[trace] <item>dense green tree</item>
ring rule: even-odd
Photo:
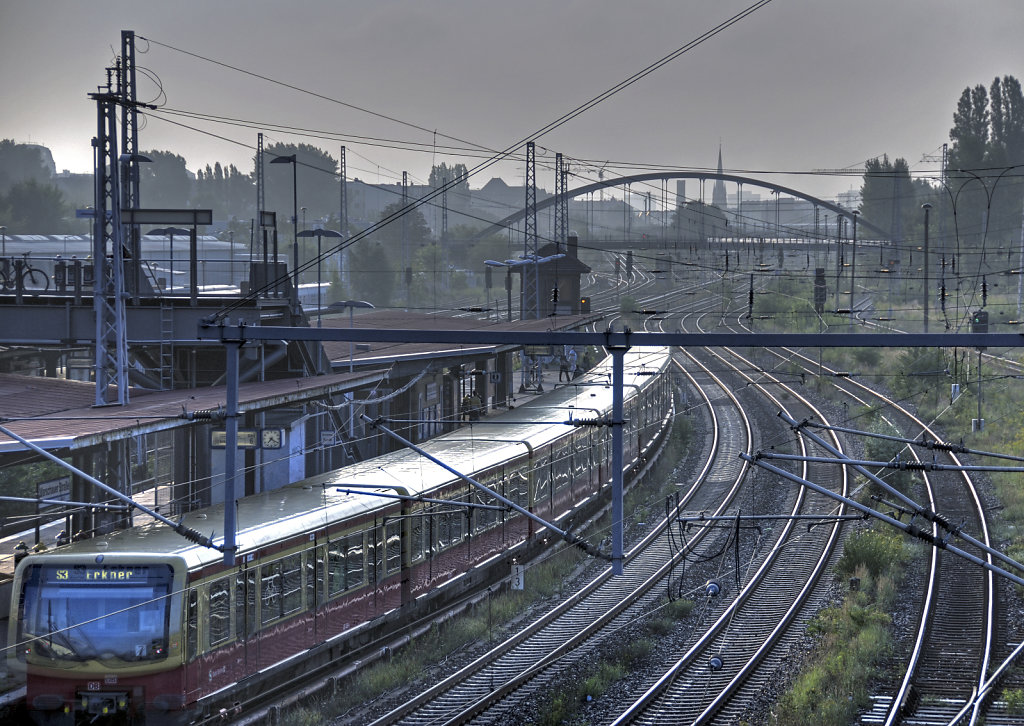
[[[988,212],[989,231],[994,241],[1013,239],[1020,228],[1022,198],[1024,200],[1024,169],[1008,169],[1012,167],[1024,165],[1024,95],[1019,81],[1012,76],[995,77],[990,88],[990,115],[991,129],[987,153],[988,177],[1004,175],[998,182],[993,178],[989,183],[991,202]]]
[[[906,239],[913,225],[913,221],[919,214],[916,190],[910,176],[909,165],[905,159],[899,158],[891,162],[886,154],[882,157],[870,160],[865,165],[864,181],[861,190],[861,211],[863,219],[883,229],[888,230],[890,240],[898,243]]]
[[[4,194],[0,196],[0,212],[6,211],[6,220],[7,234],[70,234],[76,232],[76,226],[71,209],[66,203],[60,189],[49,183],[42,183],[34,179],[17,182]]]
[[[33,180],[40,183],[49,182],[52,177],[51,171],[47,163],[49,156],[49,151],[37,145],[21,144],[9,139],[2,139],[0,143],[0,193],[6,192],[10,187],[19,182]]]
[[[180,209],[186,207],[193,194],[194,183],[191,175],[186,168],[186,163],[183,157],[168,151],[149,150],[142,153],[152,162],[139,164],[139,181],[142,206],[152,208]]]
[[[314,221],[326,218],[337,211],[340,203],[340,191],[337,160],[327,152],[307,144],[286,144],[278,143],[266,147],[264,155],[265,202],[267,211],[277,211],[278,229],[288,230],[295,203],[293,196],[293,169],[290,163],[271,163],[275,158],[296,155],[294,186],[297,191],[298,225],[302,229],[304,215],[300,208],[306,207],[306,226],[312,227]]]
[[[397,282],[396,265],[393,257],[381,242],[370,239],[362,239],[349,247],[350,282],[353,298],[369,301],[377,307],[386,307],[391,305]]]
[[[433,166],[429,175],[428,182],[429,186],[435,189],[441,187],[444,182],[451,182],[458,179],[458,183],[451,187],[449,191],[462,192],[468,192],[469,187],[468,180],[468,170],[465,164],[454,164],[450,166],[442,162],[441,164]]]
[[[990,93],[990,112],[991,130],[987,154],[990,166],[1004,166],[1024,163],[1024,95],[1019,81],[1012,76],[1005,76],[1001,79],[997,76],[992,83]]]
[[[1014,167],[1024,163],[1024,95],[1019,81],[1011,75],[993,79],[989,92],[980,84],[964,90],[958,102],[950,132],[951,145],[948,156],[941,209],[944,222],[954,233],[957,246],[985,246],[1002,244],[1019,234],[1021,219],[1021,196],[1024,186],[1019,179],[1022,169],[1014,173]]]
[[[208,164],[204,170],[200,170],[197,175],[193,200],[196,207],[213,209],[215,218],[254,218],[256,198],[255,184],[251,176],[241,173],[233,164],[224,167],[218,162],[212,167]]]
[[[373,233],[373,237],[384,244],[390,249],[394,250],[396,255],[401,259],[402,255],[401,245],[404,231],[404,238],[410,247],[406,258],[410,260],[417,250],[431,241],[431,232],[421,211],[417,208],[402,213],[403,207],[402,202],[396,202],[385,207],[380,216],[380,222],[385,223]]]
[[[988,95],[984,86],[979,84],[973,88],[964,88],[953,116],[954,125],[949,133],[952,144],[949,150],[948,165],[949,170],[981,168],[984,164],[989,135]]]

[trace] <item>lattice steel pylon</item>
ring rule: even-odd
[[[265,187],[264,164],[264,140],[263,133],[259,132],[257,140],[257,149],[255,166],[257,199],[257,215],[261,225],[263,221],[262,217],[262,213],[265,209]]]
[[[346,145],[340,146],[339,165],[340,192],[339,197],[339,231],[345,238],[349,237],[347,184],[346,180],[347,174]],[[338,265],[339,279],[343,285],[348,286],[350,277],[349,272],[349,265],[347,264],[348,250],[344,248],[336,253],[338,257]]]
[[[523,294],[521,319],[540,318],[538,252],[535,158],[535,144],[531,141],[526,144],[526,181],[525,185],[526,203],[524,251],[525,268],[522,273],[522,288]]]
[[[117,93],[121,106],[120,125],[120,147],[119,167],[120,209],[132,209],[140,207],[139,153],[138,148],[135,49],[135,33],[130,30],[121,30],[121,53],[117,66]],[[122,229],[121,239],[126,267],[123,271],[123,283],[137,304],[142,285],[141,268],[141,244],[138,225],[129,225]]]
[[[555,172],[555,197],[554,220],[554,239],[557,253],[561,253],[563,244],[567,236],[567,215],[565,214],[567,205],[566,188],[566,176],[563,170],[563,157],[561,153],[556,153]]]
[[[95,406],[128,403],[126,321],[124,287],[124,249],[122,235],[116,110],[121,100],[119,94],[111,92],[109,82],[106,90],[89,95],[97,102],[98,118],[97,136],[94,140],[94,224],[93,247],[94,285],[93,295],[96,324],[95,355]],[[117,390],[109,390],[112,383]]]

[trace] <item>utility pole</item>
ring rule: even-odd
[[[538,251],[535,160],[535,144],[531,141],[526,144],[525,222],[524,257],[528,261],[522,272],[522,306],[521,319],[540,318]]]
[[[343,144],[340,148],[339,166],[340,186],[339,231],[346,239],[349,235],[348,224],[347,166],[346,157],[346,148]],[[348,267],[346,263],[348,252],[347,247],[339,251],[339,280],[345,286],[348,282]]]
[[[118,67],[117,90],[121,107],[121,119],[120,158],[126,161],[120,180],[120,205],[122,209],[139,208],[139,182],[136,91],[135,42],[134,30],[121,30],[121,55]],[[134,301],[138,305],[141,282],[141,251],[138,225],[129,225],[122,230],[122,244],[126,245],[127,267],[122,274],[130,272],[126,281]]]
[[[94,286],[93,295],[96,326],[95,347],[95,406],[128,403],[126,322],[124,291],[124,251],[122,238],[119,171],[120,163],[117,148],[117,125],[116,110],[121,98],[111,91],[108,81],[107,90],[89,94],[97,103],[98,120],[97,135],[92,141],[95,148],[93,243]],[[116,392],[109,391],[111,385],[116,386]]]
[[[555,199],[554,222],[554,239],[556,247],[556,253],[562,252],[562,245],[567,236],[565,225],[565,217],[563,213],[566,202],[565,195],[565,177],[563,173],[563,157],[561,153],[556,153],[555,166]]]
[[[408,207],[408,172],[403,170],[402,177],[402,205],[403,213],[401,217],[402,276],[405,281],[405,298],[406,308],[407,310],[411,302],[411,257],[409,249],[407,216],[404,210]]]

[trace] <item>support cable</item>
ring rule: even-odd
[[[197,544],[219,550],[222,549],[214,544],[211,539],[181,523],[176,523],[153,510],[140,504],[128,496],[111,487],[33,443],[12,432],[6,428],[0,425],[0,432],[12,438],[83,479],[118,499],[163,523],[169,526],[186,539]]]
[[[382,424],[380,419],[373,419],[363,414],[361,420],[382,431],[407,447],[465,481],[474,487],[488,494],[512,509],[528,517],[542,526],[551,530],[567,542],[579,548],[590,555],[604,560],[611,561],[610,557],[583,539],[565,530],[561,530],[554,524],[547,521],[465,474],[463,474]]]

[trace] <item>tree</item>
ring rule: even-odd
[[[0,194],[5,193],[16,183],[24,181],[49,182],[52,178],[50,166],[52,158],[48,149],[37,145],[21,144],[9,139],[2,139],[0,143]]]
[[[151,163],[138,164],[139,176],[140,196],[144,207],[175,209],[185,208],[193,195],[194,182],[186,167],[185,158],[168,151],[149,150],[142,153],[151,159]]]
[[[1011,75],[993,79],[990,92],[990,114],[991,129],[987,153],[989,175],[997,175],[1008,168],[1024,164],[1024,95],[1019,81]],[[1009,172],[996,184],[994,178],[991,183],[991,207],[989,211],[989,230],[999,236],[1008,237],[1020,228],[1021,202],[1024,185],[1020,178],[1024,169]]]
[[[383,244],[376,240],[362,239],[349,248],[350,281],[353,297],[368,301],[379,307],[390,306],[396,285],[395,262]]]
[[[403,206],[400,201],[389,205],[382,211],[379,222],[395,217],[374,232],[374,238],[383,243],[400,251],[400,247],[403,237],[403,225],[405,230],[405,238],[414,250],[426,244],[431,240],[431,231],[418,207],[402,213]]]
[[[450,167],[443,162],[438,165],[433,165],[428,180],[429,186],[436,189],[441,187],[444,183],[459,180],[456,184],[449,188],[449,191],[462,192],[468,192],[469,187],[468,182],[468,170],[465,164],[454,164]]]
[[[293,212],[293,172],[295,175],[295,184],[298,208],[306,207],[307,226],[316,221],[338,211],[340,196],[337,160],[327,152],[307,144],[279,144],[269,145],[265,150],[265,202],[267,211],[277,211],[278,229],[284,229]],[[296,167],[293,171],[291,164],[270,164],[274,158],[290,156],[296,155]],[[302,229],[303,213],[298,211],[298,228]]]
[[[965,88],[959,100],[953,117],[954,125],[949,132],[950,138],[953,143],[949,151],[948,162],[949,169],[976,169],[984,166],[989,135],[988,95],[984,86],[979,84],[973,88]]]
[[[887,155],[869,160],[865,166],[864,182],[861,188],[861,212],[864,219],[889,232],[889,239],[895,243],[899,243],[906,239],[918,213],[917,195],[910,176],[909,165],[905,159],[899,158],[891,163]]]
[[[999,241],[1019,232],[1021,216],[1021,191],[1024,186],[1011,172],[1013,167],[1024,163],[1024,95],[1019,81],[1011,75],[993,79],[990,93],[980,84],[963,90],[953,117],[954,124],[950,131],[951,146],[946,171],[946,198],[942,212],[951,221],[959,242]]]
[[[74,233],[75,226],[69,206],[65,203],[62,192],[54,185],[31,179],[14,184],[5,195],[0,195],[0,210],[6,209],[8,213],[6,225],[8,234],[69,234]]]

